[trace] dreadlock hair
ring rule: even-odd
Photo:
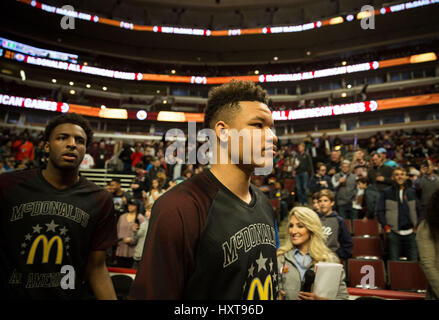
[[[81,127],[85,131],[87,139],[86,144],[86,148],[90,145],[93,136],[93,132],[89,121],[82,116],[77,114],[71,113],[66,114],[62,114],[51,119],[45,129],[44,136],[44,141],[49,141],[50,136],[53,130],[58,126],[66,123],[75,124]]]
[[[266,91],[259,86],[250,81],[242,81],[232,80],[231,82],[214,88],[209,92],[207,106],[205,110],[204,128],[213,128],[215,124],[218,120],[231,121],[234,112],[238,111],[240,107],[239,104],[240,101],[254,101],[261,102],[268,105],[268,95]]]

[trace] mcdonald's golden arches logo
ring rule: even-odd
[[[254,295],[256,290],[257,290],[259,297],[260,300],[273,300],[273,287],[271,275],[268,275],[265,280],[264,285],[262,285],[262,281],[258,278],[254,278],[251,283],[250,286],[247,298],[247,300],[254,300]]]
[[[36,252],[39,247],[40,242],[42,243],[43,251],[42,263],[48,263],[50,254],[52,247],[55,243],[57,244],[55,264],[61,264],[63,256],[63,242],[60,236],[55,235],[49,241],[45,235],[39,235],[33,242],[27,258],[27,264],[33,264]]]

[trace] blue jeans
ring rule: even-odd
[[[391,231],[392,232],[386,233],[387,237],[389,246],[389,260],[397,261],[401,255],[406,256],[408,261],[418,261],[418,254],[417,250],[416,237],[415,233],[406,236],[402,236]]]
[[[300,173],[296,174],[296,182],[297,194],[298,200],[300,204],[306,204],[307,202],[308,181],[309,176],[307,172],[302,172],[304,173]]]

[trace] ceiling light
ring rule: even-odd
[[[73,90],[68,91],[71,92],[69,93],[73,95],[77,92],[76,91],[72,89]]]
[[[105,109],[107,107],[105,105],[101,105],[101,109]]]
[[[352,86],[353,85],[349,84],[347,86],[348,89],[352,88]]]
[[[86,62],[83,63],[84,66],[88,66],[88,63]]]
[[[274,59],[272,60],[277,61],[278,59],[278,57],[276,56],[272,58]]]
[[[312,55],[311,54],[311,51],[307,51],[306,54],[308,56]]]
[[[254,73],[254,74],[258,75],[259,74],[259,70],[255,70]]]
[[[20,75],[23,81],[27,80],[26,79],[26,75],[24,71],[22,70],[20,70]]]
[[[342,61],[341,63],[344,67],[347,63],[346,61]]]
[[[107,91],[107,87],[105,86],[103,87],[102,88],[103,91]]]
[[[341,97],[345,98],[347,96],[346,92],[342,92],[344,93],[341,93]]]
[[[75,82],[71,81],[70,80],[69,85],[73,86],[75,84],[73,83]]]
[[[157,90],[156,93],[159,94],[160,92],[160,90]]]
[[[53,82],[51,83],[57,83],[57,80],[55,79],[50,80]]]
[[[87,89],[88,88],[91,88],[91,85],[90,84],[86,84]]]
[[[167,100],[163,100],[163,104],[167,104]]]
[[[176,73],[176,70],[172,69],[174,70],[171,70],[171,73],[174,74]]]

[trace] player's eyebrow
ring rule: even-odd
[[[253,117],[250,121],[250,122],[253,121],[263,121],[261,122],[266,123],[270,125],[270,126],[274,126],[274,122],[271,118],[271,120],[267,120],[269,119],[264,117],[258,116]]]

